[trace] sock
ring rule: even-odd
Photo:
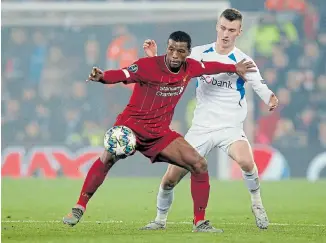
[[[77,205],[77,206],[81,207],[85,210],[88,202],[93,195],[101,184],[102,184],[110,168],[108,165],[103,164],[99,157],[93,164],[89,170],[84,182]]]
[[[157,197],[157,215],[155,219],[155,221],[160,222],[166,222],[168,214],[168,212],[172,204],[174,197],[174,192],[173,188],[169,189],[163,189],[161,185],[160,185]]]
[[[205,220],[205,213],[208,202],[210,189],[209,179],[209,175],[208,172],[204,172],[206,173],[198,174],[194,174],[194,172],[191,176],[191,192],[193,200],[194,206],[194,224],[197,224],[198,221]]]
[[[259,180],[258,171],[256,165],[254,165],[254,168],[249,172],[242,171],[243,177],[244,179],[251,196],[252,205],[253,204],[263,205],[262,204],[260,193],[260,184]]]

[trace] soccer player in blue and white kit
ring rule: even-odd
[[[264,229],[268,227],[269,221],[261,199],[260,190],[260,185],[257,168],[254,161],[252,150],[244,132],[243,126],[247,113],[247,103],[245,97],[245,81],[237,75],[233,73],[222,73],[214,75],[204,75],[198,78],[198,86],[196,90],[196,94],[197,102],[191,127],[185,136],[185,138],[202,156],[206,156],[213,148],[218,147],[225,151],[228,155],[238,163],[243,172],[243,177],[251,197],[251,206],[255,219],[257,227]],[[238,62],[244,59],[253,60],[235,46],[235,42],[242,30],[242,15],[237,9],[226,9],[221,15],[216,26],[217,33],[217,41],[210,44],[195,47],[192,49],[190,57],[200,61],[215,61],[233,64]],[[167,216],[173,200],[173,189],[178,183],[189,171],[177,166],[169,165],[167,171],[162,179],[157,197],[157,215],[154,221],[141,228],[147,230],[166,229]],[[253,89],[268,106],[270,111],[274,110],[278,104],[278,99],[270,89],[264,83],[258,69],[257,72],[245,74],[246,82],[251,85]],[[143,47],[147,56],[153,56],[157,54],[157,47],[154,40],[146,40]],[[212,231],[207,226],[207,233]],[[203,208],[203,215],[206,209]]]

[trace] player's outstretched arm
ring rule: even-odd
[[[245,80],[246,80],[245,75],[246,73],[251,72],[255,72],[258,70],[254,69],[256,67],[252,61],[245,61],[245,59],[243,59],[243,60],[236,64],[228,64],[217,62],[200,62],[201,65],[194,65],[193,70],[194,77],[196,77],[204,75],[209,75],[221,73],[225,73],[229,72],[230,73],[236,73]]]
[[[94,66],[91,72],[87,81],[100,82],[100,83],[109,84],[113,84],[121,82],[125,82],[129,77],[130,79],[130,73],[125,69],[115,70],[111,70],[103,71],[100,69]]]
[[[251,61],[247,61],[245,59],[241,60],[241,61],[234,65],[235,64],[227,64],[219,62],[203,62],[203,64],[205,68],[203,70],[206,75],[221,73],[237,73],[242,79],[246,81],[246,76],[245,78],[246,73],[251,72],[257,72],[255,64]]]

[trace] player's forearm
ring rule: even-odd
[[[258,83],[252,84],[253,89],[257,94],[264,102],[266,104],[268,104],[270,100],[270,98],[273,93],[268,87],[266,84],[261,83],[261,81],[260,80],[258,85]],[[249,82],[250,84],[250,81]]]
[[[130,76],[129,72],[125,69],[121,69],[123,70],[108,70],[103,72],[103,78],[99,81],[106,84],[113,84],[126,81]]]
[[[205,67],[204,71],[206,75],[208,75],[220,73],[228,73],[226,72],[234,73],[236,72],[236,68],[235,65],[231,64],[227,64],[218,62],[203,62],[203,64]]]

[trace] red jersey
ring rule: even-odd
[[[126,83],[135,83],[134,89],[132,95],[128,104],[122,113],[118,116],[118,120],[138,133],[144,138],[150,139],[162,136],[169,128],[174,112],[176,106],[189,82],[192,78],[207,74],[212,74],[224,72],[235,72],[235,66],[216,62],[208,62],[202,63],[188,57],[177,74],[170,71],[165,61],[165,56],[149,57],[140,59],[127,68],[120,70],[113,70],[105,71],[103,81],[106,83],[115,83],[119,81]]]

